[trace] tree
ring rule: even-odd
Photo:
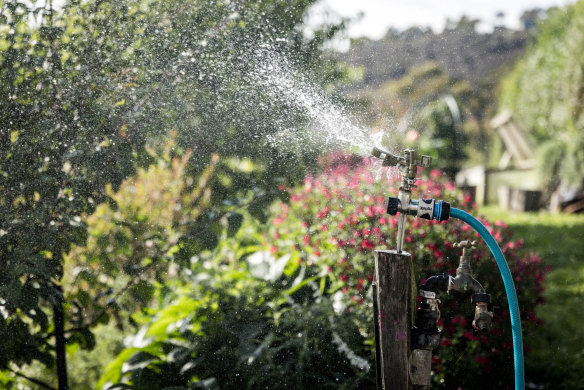
[[[536,40],[524,57],[515,66],[513,70],[502,82],[501,95],[499,103],[500,109],[510,109],[517,120],[527,129],[537,145],[536,158],[544,182],[548,184],[548,188],[551,192],[561,186],[581,186],[584,178],[584,153],[584,120],[582,99],[584,92],[584,74],[582,70],[584,62],[584,39],[581,33],[584,21],[584,4],[576,3],[560,9],[549,10],[547,18],[540,23]]]
[[[60,388],[67,388],[64,331],[66,321],[61,280],[63,273],[63,256],[73,243],[83,244],[87,232],[81,216],[93,213],[96,205],[106,200],[105,186],[107,182],[117,189],[124,177],[133,172],[137,155],[141,156],[144,142],[137,134],[129,136],[123,129],[124,119],[130,112],[121,103],[128,88],[119,88],[132,80],[132,75],[119,72],[116,80],[109,71],[109,60],[120,47],[110,48],[107,56],[99,57],[92,50],[104,49],[92,29],[80,31],[83,25],[79,20],[57,18],[51,2],[39,7],[18,1],[3,2],[0,26],[4,33],[1,42],[1,73],[3,81],[0,102],[1,119],[0,154],[1,190],[0,211],[0,262],[4,271],[0,279],[0,296],[2,307],[0,319],[0,333],[5,342],[0,350],[0,369],[13,369],[11,362],[18,365],[27,364],[36,359],[50,366],[56,361]],[[31,14],[41,18],[40,26],[34,27],[29,24]]]

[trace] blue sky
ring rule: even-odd
[[[385,35],[388,28],[392,26],[400,29],[404,29],[413,25],[429,26],[438,31],[442,30],[447,18],[458,20],[463,14],[487,22],[481,27],[488,30],[496,21],[496,13],[501,10],[505,15],[504,24],[510,27],[518,27],[520,14],[525,10],[538,7],[545,8],[562,5],[575,2],[571,0],[408,0],[322,0],[313,10],[313,16],[317,21],[327,16],[322,15],[328,10],[332,16],[354,17],[362,11],[363,15],[360,21],[354,22],[350,27],[348,31],[349,36],[354,37],[366,36],[373,39],[378,39]]]

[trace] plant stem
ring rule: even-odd
[[[58,383],[58,390],[69,390],[68,384],[65,346],[66,342],[65,338],[64,319],[64,314],[61,300],[53,305],[54,313],[55,339],[55,347],[57,371]]]

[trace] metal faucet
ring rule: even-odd
[[[488,310],[488,305],[491,301],[490,295],[486,293],[482,285],[472,277],[470,263],[472,248],[476,247],[477,241],[462,241],[454,244],[455,248],[462,248],[463,252],[455,277],[445,273],[433,275],[424,282],[419,291],[420,304],[417,310],[415,322],[412,332],[412,344],[414,348],[412,352],[411,371],[412,383],[419,388],[428,389],[430,385],[432,351],[439,347],[441,335],[436,323],[440,317],[439,300],[441,294],[453,291],[466,292],[472,292],[471,302],[475,304],[475,316],[472,324],[474,329],[483,333],[488,333],[494,314]]]
[[[454,244],[454,248],[462,248],[463,252],[454,278],[451,278],[448,288],[448,292],[452,291],[467,292],[472,291],[471,302],[475,304],[475,317],[473,321],[473,325],[474,329],[483,333],[488,333],[493,317],[493,313],[488,310],[488,305],[491,301],[490,295],[486,293],[482,285],[477,280],[473,278],[470,264],[471,254],[471,249],[476,248],[477,242],[468,240],[459,242]]]

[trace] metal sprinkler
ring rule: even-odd
[[[430,156],[421,155],[420,160],[416,160],[416,151],[413,149],[406,149],[403,156],[396,156],[378,147],[374,147],[372,151],[372,155],[382,159],[382,166],[397,166],[400,171],[402,176],[402,180],[397,198],[393,197],[389,197],[387,209],[387,213],[391,215],[396,215],[399,211],[398,224],[398,229],[396,245],[396,249],[398,253],[402,252],[405,229],[406,214],[430,220],[437,219],[441,221],[448,219],[450,206],[447,202],[438,201],[440,205],[433,199],[425,199],[415,200],[411,199],[412,195],[412,189],[416,187],[415,182],[420,179],[417,176],[417,167],[427,168],[431,165],[432,159]],[[439,211],[438,215],[435,214]]]

